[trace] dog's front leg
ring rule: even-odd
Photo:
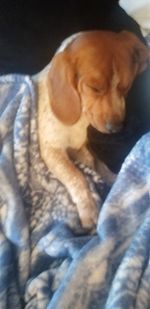
[[[82,146],[81,149],[77,150],[69,149],[69,157],[70,155],[71,159],[76,160],[79,162],[84,164],[93,169],[95,169],[95,160],[93,156],[89,150],[88,149],[86,145],[86,144]]]
[[[59,149],[49,148],[49,150],[44,151],[41,154],[44,161],[47,166],[52,173],[65,185],[69,192],[71,196],[74,203],[76,204],[81,222],[83,227],[89,229],[93,228],[96,224],[98,215],[97,210],[95,203],[93,199],[86,180],[82,174],[74,165],[70,160],[65,151]]]

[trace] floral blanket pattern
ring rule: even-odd
[[[59,308],[63,309],[76,308],[100,308],[104,309],[143,308],[150,308],[150,172],[150,133],[145,134],[135,146],[125,161],[111,190],[108,183],[99,175],[87,167],[77,163],[86,177],[100,213],[96,234],[86,234],[81,227],[76,208],[73,204],[68,193],[61,183],[48,171],[40,156],[37,132],[37,105],[36,88],[29,76],[9,75],[0,78],[0,201],[1,211],[0,238],[1,243],[0,250],[0,308]]]

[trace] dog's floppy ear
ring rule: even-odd
[[[130,50],[132,58],[133,64],[135,64],[136,68],[136,74],[138,74],[144,71],[150,62],[150,48],[144,45],[137,36],[130,32],[126,31],[122,31],[121,33],[120,31],[120,36],[125,39],[125,43],[128,47]]]
[[[134,61],[136,65],[137,63],[138,68],[137,73],[139,74],[145,70],[150,62],[150,49],[146,48],[143,44],[142,48],[141,45],[137,44],[134,49],[133,52],[133,63]]]
[[[59,120],[68,125],[71,125],[77,122],[80,117],[81,112],[81,108],[80,99],[77,89],[77,84],[74,66],[71,62],[67,53],[65,52],[60,52],[54,56],[53,60],[52,60],[48,76],[48,86],[51,106],[54,113]]]

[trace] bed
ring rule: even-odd
[[[23,60],[11,70],[12,58],[1,68],[0,87],[0,198],[1,214],[0,237],[1,241],[0,252],[0,308],[43,308],[56,309],[82,308],[121,309],[128,308],[145,309],[150,307],[150,166],[150,130],[147,109],[149,94],[145,91],[142,100],[139,96],[139,101],[145,103],[142,118],[134,117],[130,110],[128,123],[134,126],[128,126],[123,135],[113,136],[108,139],[104,136],[96,136],[92,141],[93,146],[108,166],[108,173],[106,177],[77,162],[77,166],[85,174],[99,211],[99,216],[96,230],[92,233],[85,232],[81,226],[76,208],[72,202],[68,193],[62,185],[47,169],[40,156],[37,133],[37,122],[36,89],[30,73],[36,70],[34,66],[26,73]],[[134,86],[128,102],[134,97],[138,97],[138,85],[146,81],[147,86],[148,70]],[[118,151],[113,158],[110,154],[111,145],[118,145]],[[115,11],[111,11],[109,19],[113,21],[116,11],[120,9],[114,0]],[[111,183],[112,171],[117,174],[116,180]],[[139,116],[142,106],[138,105],[136,116]]]

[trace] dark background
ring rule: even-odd
[[[41,70],[51,59],[62,40],[72,34],[82,30],[103,29],[117,31],[126,29],[135,33],[144,42],[142,35],[138,26],[119,6],[116,0],[110,1],[90,0],[62,0],[46,1],[0,0],[0,74],[16,73],[27,74],[33,74]],[[90,144],[99,156],[102,159],[107,163],[112,170],[117,171],[125,157],[139,137],[150,129],[150,68],[137,78],[127,98],[127,115],[124,129],[121,133],[113,135],[107,135],[101,134],[92,129],[89,133]]]

